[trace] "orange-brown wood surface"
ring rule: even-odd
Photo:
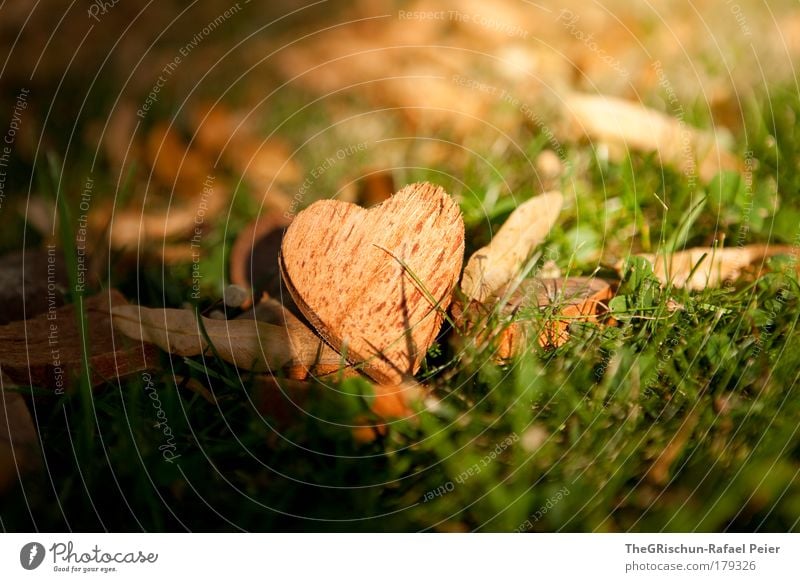
[[[294,301],[308,320],[328,343],[354,364],[361,364],[364,372],[379,382],[394,384],[415,373],[441,326],[444,311],[449,306],[451,293],[460,275],[464,252],[464,226],[459,207],[442,188],[427,184],[411,184],[385,202],[368,210],[349,203],[331,200],[316,202],[297,215],[285,234],[281,249],[281,272]]]

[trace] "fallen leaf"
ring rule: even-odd
[[[138,248],[143,245],[150,244],[162,246],[167,239],[182,238],[189,239],[215,216],[224,210],[228,202],[229,190],[222,184],[210,183],[205,187],[200,183],[202,190],[193,197],[177,201],[167,207],[133,205],[115,215],[109,234],[111,245],[115,248]]]
[[[280,73],[292,82],[319,94],[336,94],[349,87],[358,86],[360,94],[368,101],[397,113],[412,127],[422,126],[444,129],[450,134],[464,136],[481,126],[489,107],[497,98],[484,92],[465,90],[452,81],[453,74],[464,72],[470,64],[468,56],[459,51],[436,51],[424,50],[421,45],[400,47],[387,45],[387,34],[408,38],[410,34],[417,37],[427,23],[441,27],[442,21],[431,21],[416,21],[412,27],[401,22],[397,27],[382,28],[380,34],[353,31],[350,27],[326,31],[315,39],[292,51],[281,51],[276,57]],[[391,78],[385,75],[386,70],[393,70]]]
[[[198,249],[189,242],[173,242],[175,243],[164,244],[148,250],[156,257],[159,262],[165,265],[173,265],[191,263],[198,255]],[[127,247],[131,245],[123,245]]]
[[[243,136],[251,136],[251,131],[244,116],[236,114],[221,103],[214,104],[202,102],[190,109],[190,119],[195,131],[194,136],[194,142],[210,156],[216,157],[228,147],[230,143]]]
[[[24,198],[20,198],[17,205],[17,210],[22,219],[38,233],[47,244],[53,242],[57,239],[58,227],[58,218],[55,206],[55,201],[38,194],[32,194]]]
[[[0,258],[0,325],[10,322],[34,317],[47,311],[49,306],[59,307],[64,303],[67,289],[69,285],[66,273],[63,254],[54,247],[11,252]]]
[[[569,325],[575,322],[596,322],[606,310],[605,302],[613,296],[613,289],[609,282],[598,278],[572,277],[552,279],[526,279],[513,289],[504,289],[484,302],[472,301],[465,307],[459,302],[454,303],[453,314],[457,323],[465,334],[476,333],[476,341],[479,346],[492,346],[496,349],[494,356],[497,361],[505,361],[525,351],[535,338],[541,346],[551,348],[563,345],[569,338]],[[556,312],[553,318],[543,322],[530,316],[532,310],[542,310],[553,307]],[[491,327],[487,329],[487,322],[491,322]]]
[[[204,326],[209,338],[222,359],[244,369],[276,370],[292,359],[286,341],[286,335],[280,328],[257,322],[219,320],[196,316],[194,311],[186,309],[158,309],[129,305],[112,309],[113,324],[116,329],[132,339],[152,344],[169,353],[187,357],[210,353],[209,346],[201,330],[200,321]]]
[[[543,150],[537,157],[535,161],[536,170],[542,183],[548,185],[555,184],[564,171],[564,164],[561,158],[552,150]]]
[[[340,356],[327,358],[331,353],[321,349],[321,341],[312,333],[300,335],[291,326],[270,324],[250,319],[222,320],[199,317],[214,350],[208,345],[195,312],[184,309],[158,309],[127,305],[112,309],[114,327],[129,338],[154,345],[169,353],[187,357],[217,353],[221,359],[241,369],[262,372],[278,372],[282,370],[303,370],[302,377],[317,366],[327,366],[339,368]]]
[[[647,152],[657,152],[663,164],[672,165],[687,173],[698,175],[707,182],[723,169],[740,170],[741,163],[734,155],[719,145],[714,135],[691,126],[682,121],[636,103],[613,97],[578,94],[571,94],[564,98],[563,109],[570,123],[573,136],[603,142],[613,148],[611,153],[619,159],[625,156],[629,149]]]
[[[0,496],[13,487],[15,483],[21,482],[24,474],[31,472],[40,468],[41,464],[41,454],[39,446],[39,437],[23,397],[18,393],[10,390],[13,386],[13,382],[0,372]]]
[[[84,373],[81,337],[77,324],[76,309],[73,304],[57,308],[54,306],[35,318],[11,323],[0,328],[0,367],[17,384],[51,388],[60,393],[74,386],[78,377]],[[118,291],[112,289],[86,299],[83,305],[86,316],[89,351],[88,358],[91,385],[96,386],[110,380],[152,367],[157,358],[156,352],[143,346],[134,346],[124,338],[115,334],[110,321],[110,309],[116,306],[123,306],[128,303]]]
[[[232,166],[248,179],[253,188],[260,192],[269,192],[273,190],[276,183],[283,184],[298,182],[301,174],[299,165],[293,156],[292,151],[288,144],[279,138],[274,137],[262,140],[255,138],[237,140],[234,148],[227,158]]]
[[[154,176],[170,191],[174,191],[179,195],[192,195],[213,170],[212,165],[207,159],[196,150],[188,147],[178,134],[173,126],[166,122],[160,122],[151,129],[147,137],[146,150]]]
[[[521,274],[523,266],[535,249],[547,236],[556,221],[563,203],[563,195],[556,190],[532,198],[515,209],[487,246],[475,251],[468,261],[461,279],[461,289],[465,296],[478,302],[482,302]]]
[[[261,138],[255,129],[253,121],[248,122],[247,117],[233,112],[222,105],[201,104],[192,110],[192,120],[196,129],[196,140],[207,154],[214,157],[222,156],[227,164],[243,174],[258,193],[274,191],[275,183],[294,183],[300,179],[300,166],[294,158],[290,147],[279,137]]]
[[[265,323],[285,328],[290,343],[298,353],[305,354],[306,358],[300,358],[284,367],[284,372],[289,379],[305,380],[311,376],[318,377],[334,373],[340,373],[346,375],[358,375],[354,368],[349,367],[340,355],[329,346],[283,304],[263,293],[261,300],[251,309],[244,312],[238,319],[252,319]]]
[[[415,373],[439,330],[462,264],[464,248],[464,226],[458,206],[441,188],[428,184],[414,184],[406,187],[382,204],[367,210],[351,204],[334,200],[319,200],[297,215],[285,234],[281,249],[281,273],[296,305],[323,338],[350,362],[363,368],[365,373],[380,383],[397,384]]]
[[[797,250],[790,246],[757,244],[739,247],[723,248],[702,247],[689,249],[669,254],[639,254],[653,265],[654,273],[664,285],[671,283],[674,287],[698,290],[717,286],[724,282],[736,279],[744,269],[774,255],[786,254],[796,256]],[[621,270],[622,266],[620,262],[617,266]]]
[[[131,161],[137,157],[137,144],[134,138],[138,124],[138,119],[136,115],[136,107],[133,102],[123,99],[118,102],[110,114],[105,125],[105,132],[102,136],[102,145],[105,153],[113,168],[120,173],[126,165],[130,165]]]
[[[374,100],[386,103],[394,103],[412,128],[423,127],[445,128],[457,136],[467,136],[481,126],[491,105],[496,102],[496,97],[480,91],[468,91],[452,82],[452,74],[443,76],[441,67],[426,64],[421,66],[407,65],[403,76],[396,76],[373,84],[376,92]]]
[[[255,298],[266,292],[270,297],[279,297],[289,300],[289,294],[281,280],[279,265],[280,246],[286,229],[291,222],[291,218],[279,211],[266,211],[241,231],[233,244],[229,257],[229,275],[231,283],[247,288],[252,288]]]

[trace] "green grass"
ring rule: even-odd
[[[192,360],[162,355],[162,372],[153,372],[160,404],[176,439],[177,461],[166,462],[158,448],[165,443],[141,375],[95,391],[92,446],[77,446],[89,428],[81,393],[35,401],[50,474],[26,479],[24,489],[3,500],[0,526],[7,530],[107,530],[477,531],[798,531],[800,511],[800,412],[799,289],[796,269],[777,257],[762,279],[695,293],[659,287],[645,263],[630,262],[613,307],[619,326],[574,323],[570,342],[551,352],[534,345],[507,366],[493,363],[490,350],[477,351],[450,330],[428,356],[429,384],[438,404],[409,420],[394,422],[387,436],[366,444],[356,444],[348,427],[368,413],[368,384],[353,379],[336,387],[316,386],[297,421],[279,429],[270,414],[260,416],[252,406],[253,378],[212,358]],[[800,108],[797,94],[779,91],[749,111],[750,133],[736,144],[740,152],[755,152],[753,211],[740,176],[728,173],[691,192],[678,172],[656,166],[652,157],[638,155],[615,164],[598,159],[589,146],[572,146],[566,151],[572,168],[562,182],[568,205],[542,251],[568,273],[612,275],[609,266],[632,251],[710,244],[724,236],[729,246],[746,225],[748,242],[792,242],[797,235],[800,201],[796,168],[800,160],[794,119]],[[412,167],[399,173],[399,183],[430,178],[460,199],[468,231],[468,252],[485,243],[517,203],[536,193],[534,174],[522,155],[506,150],[451,174]],[[138,272],[112,272],[107,282],[151,305],[178,305],[187,300],[189,271],[144,264]],[[231,227],[227,239],[217,232],[209,241],[208,273],[224,273],[224,251],[237,232]],[[195,378],[213,390],[216,406],[172,380],[173,375]],[[525,130],[526,154],[532,158],[548,143],[535,132]],[[242,201],[233,211],[233,225],[241,225],[256,210]],[[224,281],[211,275],[203,307],[216,300]],[[319,192],[330,191],[341,177],[334,173],[319,180]],[[780,211],[769,203],[778,195]]]

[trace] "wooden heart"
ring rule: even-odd
[[[317,201],[297,215],[286,232],[281,247],[280,267],[287,288],[298,307],[325,340],[352,364],[360,366],[366,374],[382,383],[396,383],[415,373],[438,331],[460,273],[464,254],[464,226],[459,208],[442,188],[426,183],[408,185],[383,203],[368,210],[349,203],[331,200]]]

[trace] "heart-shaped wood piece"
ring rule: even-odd
[[[282,242],[280,264],[286,286],[300,310],[326,341],[349,361],[381,383],[397,383],[415,373],[438,332],[460,274],[464,255],[464,226],[459,207],[442,188],[426,183],[408,185],[383,203],[368,210],[346,202],[327,200],[315,202],[295,217]]]

